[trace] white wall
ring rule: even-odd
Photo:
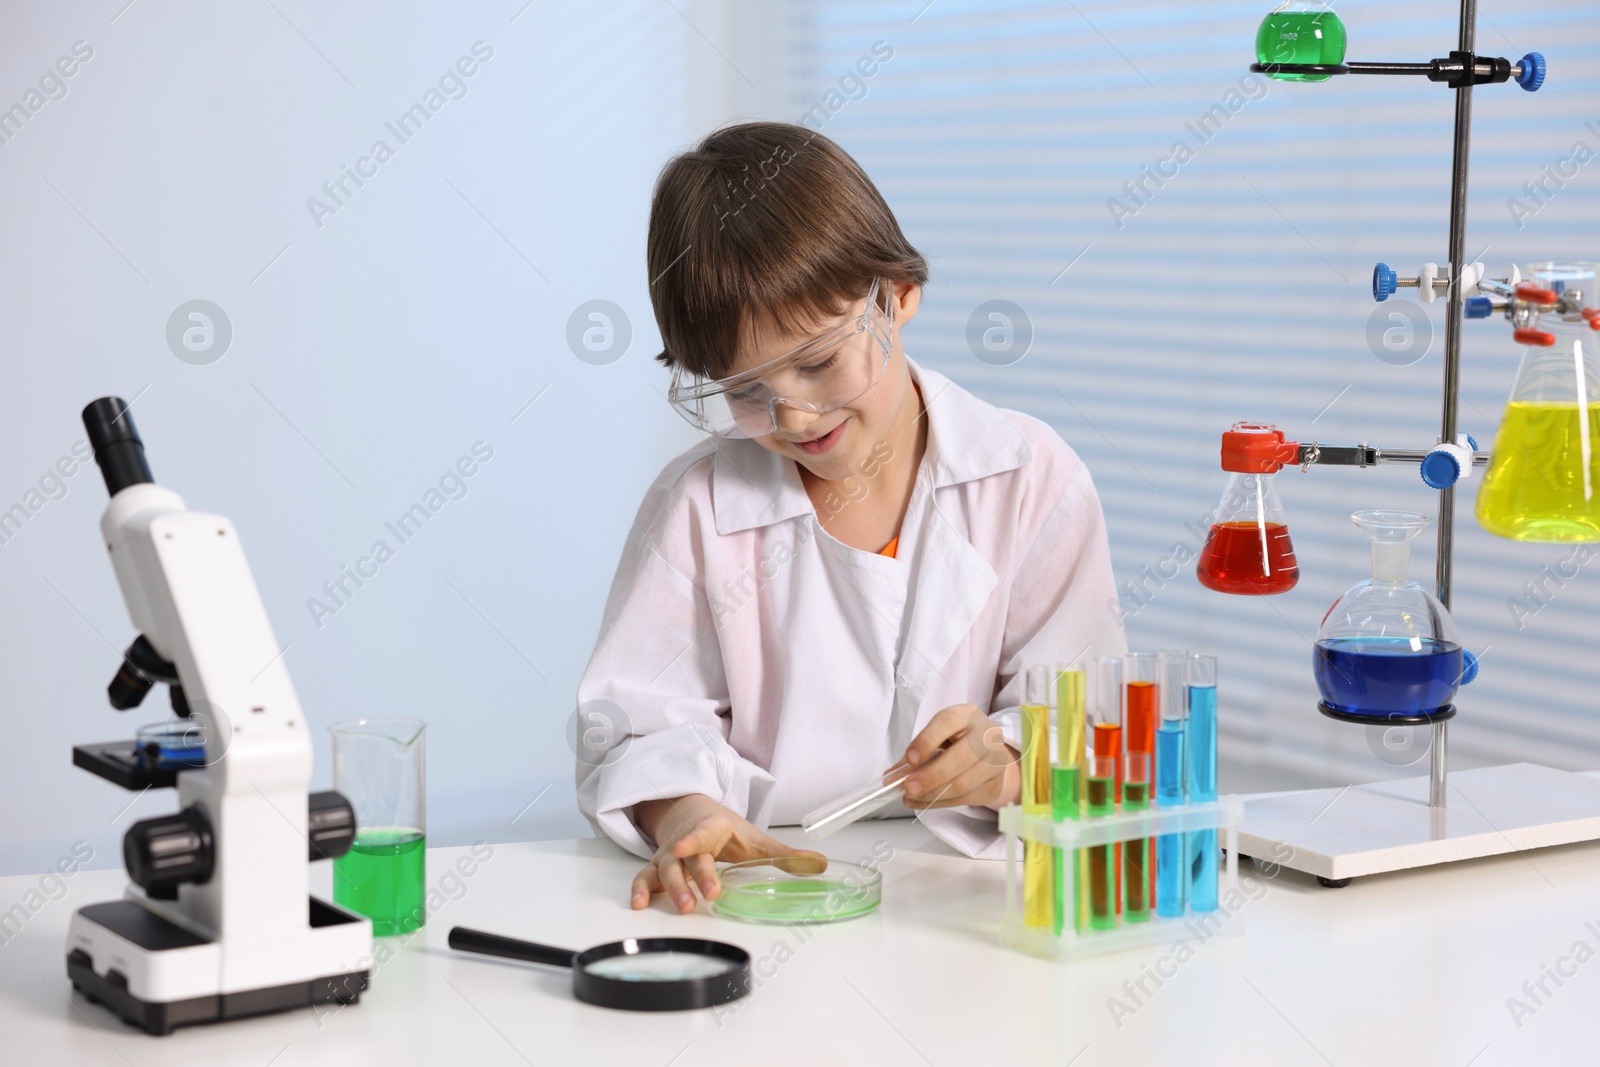
[[[329,5],[292,0],[237,5],[111,0],[97,4],[0,6],[0,108],[19,101],[76,41],[93,52],[0,148],[0,506],[42,504],[0,544],[0,680],[9,732],[0,777],[0,873],[43,869],[79,838],[94,846],[97,864],[116,865],[128,823],[172,808],[171,793],[131,796],[69,765],[72,744],[117,739],[166,713],[164,697],[126,716],[110,710],[103,691],[133,633],[95,530],[106,492],[92,464],[33,499],[40,478],[83,437],[78,411],[101,394],[131,398],[157,480],[237,523],[318,745],[317,785],[328,783],[326,724],[353,714],[412,714],[430,721],[430,834],[436,842],[564,836],[587,831],[572,800],[572,756],[562,737],[622,540],[648,481],[693,435],[662,403],[642,257],[649,190],[663,160],[730,115],[760,106],[764,89],[745,82],[719,52],[765,66],[760,13],[650,1]],[[579,304],[599,297],[620,305],[632,322],[632,347],[609,367],[582,363],[566,345],[566,320]],[[193,298],[221,306],[234,332],[227,353],[209,366],[182,362],[166,344],[168,315]],[[383,530],[479,440],[494,457],[404,546]],[[480,40],[492,54],[404,145],[386,128]],[[306,601],[383,537],[397,552],[342,608],[316,626]],[[306,201],[383,139],[394,156],[318,226]]]

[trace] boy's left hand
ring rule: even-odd
[[[1020,792],[1019,754],[1005,743],[1000,725],[972,704],[958,704],[939,711],[908,746],[905,759],[917,769],[905,782],[904,806],[916,810],[965,805],[980,805],[997,809],[1018,801]]]

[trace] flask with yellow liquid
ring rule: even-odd
[[[1512,313],[1515,339],[1527,345],[1495,442],[1492,459],[1477,499],[1476,516],[1481,526],[1500,537],[1529,542],[1600,542],[1600,361],[1596,358],[1600,345],[1600,293],[1597,288],[1600,266],[1594,263],[1542,263],[1531,266],[1528,281],[1518,286]]]

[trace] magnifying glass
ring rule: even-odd
[[[710,940],[676,937],[630,938],[577,952],[456,926],[449,931],[448,944],[452,949],[572,969],[575,998],[603,1007],[637,1011],[670,1011],[709,1007],[742,998],[750,992],[750,955],[736,946]]]

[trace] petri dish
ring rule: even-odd
[[[186,717],[142,726],[137,729],[135,746],[141,759],[148,765],[160,769],[205,766],[205,731],[200,723]]]
[[[816,862],[808,857],[774,857],[731,864],[718,869],[722,890],[715,902],[716,913],[747,922],[790,925],[822,924],[853,919],[876,911],[882,900],[882,875],[877,869],[846,861],[828,860],[825,869],[819,871]]]

